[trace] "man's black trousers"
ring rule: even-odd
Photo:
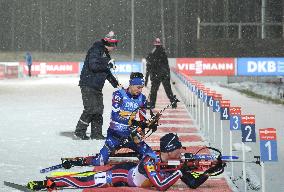
[[[170,77],[168,76],[164,76],[166,77],[163,77],[151,79],[151,83],[150,100],[150,105],[155,106],[156,102],[157,94],[157,92],[161,83],[162,83],[165,90],[167,96],[172,103],[173,97],[173,93],[171,87],[170,81]]]
[[[75,130],[76,134],[81,135],[85,135],[87,130],[88,125],[91,123],[91,137],[95,137],[97,135],[101,135],[102,133],[103,117],[104,104],[103,106],[103,96],[102,91],[95,90],[95,89],[84,86],[80,86],[81,90],[82,98],[84,109],[78,122]]]

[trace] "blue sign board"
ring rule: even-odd
[[[256,142],[255,124],[241,124],[242,136],[242,142]]]
[[[219,112],[220,110],[220,101],[218,100],[214,100],[213,103],[213,112]]]
[[[237,75],[250,76],[284,76],[284,58],[278,57],[280,58],[275,57],[269,58],[265,58],[259,57],[261,58],[237,58]]]
[[[264,129],[259,129],[260,143],[260,147],[261,161],[278,161],[277,149],[276,130],[275,128],[262,128]]]
[[[276,140],[260,140],[260,147],[261,157],[261,161],[278,161],[277,150],[277,144]]]
[[[198,98],[202,100],[203,100],[204,94],[204,93],[202,89],[198,89]]]
[[[229,120],[230,119],[229,108],[230,107],[221,107],[220,110],[220,120]]]
[[[213,96],[207,96],[207,106],[209,107],[213,107]]]
[[[203,102],[207,104],[207,98],[208,98],[207,94],[208,93],[204,94],[203,98]]]
[[[230,130],[241,130],[241,117],[238,115],[234,115],[230,116]]]

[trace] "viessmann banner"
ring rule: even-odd
[[[234,76],[235,74],[235,58],[177,58],[176,61],[176,67],[181,73],[192,76]]]
[[[64,74],[78,74],[79,68],[79,62],[33,62],[31,69],[33,75],[45,75]],[[28,73],[28,66],[24,63],[26,62],[20,62],[20,66],[21,64],[23,67],[23,73],[27,75]]]
[[[237,58],[237,75],[248,76],[284,76],[284,58],[275,58],[277,57],[271,58],[263,58],[259,57],[261,58]]]

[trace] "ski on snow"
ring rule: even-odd
[[[45,173],[55,170],[63,168],[63,164],[57,164],[59,165],[55,165],[45,168],[41,169],[40,172],[41,173]]]
[[[5,181],[4,180],[4,185],[18,190],[20,191],[27,192],[34,192],[32,190],[28,189],[26,185],[23,185],[11,182]]]

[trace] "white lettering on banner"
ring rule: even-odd
[[[278,63],[278,67],[277,71],[280,72],[284,72],[284,62],[280,62]]]
[[[131,72],[132,70],[132,66],[130,65],[117,65],[117,69],[115,69],[119,72]]]
[[[203,71],[202,66],[203,68],[202,63],[202,61],[196,61],[195,66],[196,70],[195,68],[196,74],[201,74]],[[193,71],[194,69],[194,64],[193,66]]]
[[[268,61],[268,72],[275,72],[276,70],[276,63],[272,61]]]
[[[252,61],[248,61],[247,66],[248,67],[247,71],[250,72],[255,72],[257,68],[257,67],[256,63]]]
[[[46,63],[40,63],[40,73],[41,75],[46,74]]]
[[[46,70],[49,71],[72,71],[72,65],[46,65]]]
[[[213,70],[221,70],[219,71],[226,70],[233,70],[234,68],[234,64],[232,63],[203,63],[203,62],[199,60],[200,61],[195,61],[195,63],[178,63],[177,65],[179,70],[184,70],[195,71],[196,74],[200,74],[203,73],[204,70],[208,71]]]
[[[262,131],[264,130],[261,130],[260,133],[265,134],[276,134],[276,131],[274,131],[276,130],[270,131],[266,129],[267,130]]]
[[[248,61],[248,72],[276,72],[277,70],[276,66],[278,65],[273,61]]]

